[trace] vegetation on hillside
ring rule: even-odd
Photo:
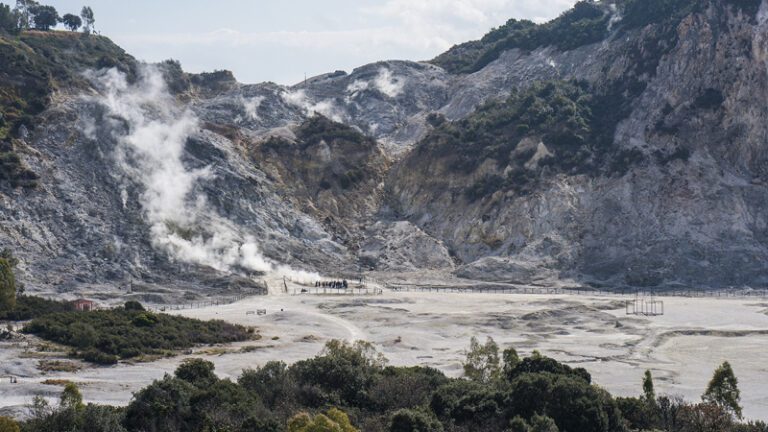
[[[14,187],[35,187],[38,176],[25,165],[18,153],[19,142],[14,138],[23,137],[24,132],[34,129],[35,123],[34,118],[47,108],[54,93],[60,91],[65,92],[84,88],[88,85],[81,72],[90,68],[116,67],[134,77],[136,67],[135,60],[105,37],[90,35],[94,25],[93,11],[87,7],[83,8],[82,18],[68,13],[63,24],[73,29],[78,22],[85,23],[85,34],[46,31],[58,22],[58,13],[49,6],[40,5],[30,0],[17,1],[17,7],[12,9],[7,5],[0,3],[0,58],[4,60],[0,66],[0,183],[6,183]]]
[[[24,291],[24,285],[17,282],[14,270],[18,262],[9,249],[0,250],[0,316],[11,312],[15,310],[17,306],[17,297]]]
[[[609,96],[598,93],[588,83],[578,82],[551,81],[535,84],[526,90],[515,92],[504,101],[492,101],[480,107],[471,115],[460,121],[442,123],[418,144],[408,163],[419,163],[419,157],[427,155],[446,160],[445,166],[452,172],[471,174],[487,161],[492,160],[503,173],[486,175],[465,190],[466,196],[474,201],[499,190],[512,190],[521,194],[527,193],[541,179],[556,173],[600,175],[623,174],[628,167],[642,159],[642,155],[613,146],[613,138],[617,124],[627,113],[624,106],[628,104],[626,94]],[[540,148],[539,141],[546,147]]]
[[[522,360],[512,348],[499,353],[490,342],[470,349],[467,361],[486,370],[472,378],[448,378],[439,371],[426,367],[392,367],[365,342],[351,344],[331,340],[319,356],[289,366],[281,362],[270,362],[256,369],[245,370],[236,382],[215,376],[213,363],[200,359],[187,359],[177,370],[136,393],[128,406],[123,408],[83,404],[76,387],[66,387],[58,408],[38,399],[33,406],[31,418],[20,424],[22,431],[118,432],[122,431],[187,432],[208,431],[365,432],[548,432],[569,431],[592,432],[656,431],[679,432],[765,432],[768,428],[764,423],[739,423],[737,414],[725,398],[704,399],[703,403],[691,404],[674,397],[649,395],[646,382],[644,396],[617,399],[591,382],[591,377],[582,369],[574,369],[536,353]],[[708,390],[708,394],[729,394],[729,379],[712,381],[727,388]]]
[[[177,316],[150,312],[129,302],[124,308],[83,312],[75,311],[57,312],[37,317],[24,327],[24,332],[36,335],[44,339],[72,347],[72,355],[82,358],[87,361],[103,364],[114,364],[120,359],[127,359],[143,355],[166,354],[171,351],[189,348],[202,344],[228,343],[247,340],[253,336],[250,329],[216,320],[212,321],[203,321]]]
[[[377,144],[374,139],[366,136],[354,128],[331,120],[324,116],[317,114],[301,124],[296,131],[296,141],[295,145],[280,137],[271,137],[261,145],[261,151],[266,153],[273,152],[281,156],[279,160],[290,161],[304,159],[301,164],[294,163],[289,166],[291,174],[300,178],[310,189],[310,193],[314,195],[322,190],[346,191],[371,178],[375,175],[368,159],[377,154]],[[320,160],[313,160],[308,156],[307,149],[317,146],[323,141],[338,157],[331,166]]]
[[[491,31],[479,40],[457,45],[431,61],[452,73],[469,73],[476,72],[495,60],[504,52],[513,49],[519,49],[527,52],[542,47],[552,46],[562,51],[567,51],[604,40],[614,31],[619,33],[653,24],[670,27],[675,27],[683,17],[696,10],[701,10],[711,4],[717,6],[712,0],[606,0],[598,2],[583,0],[575,4],[574,7],[552,21],[539,25],[530,21],[511,19],[504,25]],[[757,14],[761,0],[725,0],[723,4],[737,9],[753,17]]]

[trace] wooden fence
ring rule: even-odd
[[[216,306],[229,305],[250,297],[267,295],[268,291],[264,289],[262,290],[253,290],[253,291],[232,296],[221,297],[213,299],[201,301],[192,301],[187,303],[177,304],[144,305],[146,309],[163,312],[168,311],[178,310],[197,309]]]

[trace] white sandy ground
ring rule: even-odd
[[[333,297],[274,295],[250,298],[231,305],[172,312],[181,315],[203,319],[221,319],[258,328],[263,339],[225,346],[232,352],[221,354],[192,353],[213,361],[220,376],[235,379],[244,368],[253,368],[273,359],[290,362],[315,356],[328,339],[369,340],[395,365],[424,365],[436,367],[453,376],[460,376],[462,358],[472,336],[492,336],[502,347],[515,346],[523,355],[535,350],[572,365],[586,368],[593,376],[593,381],[617,395],[627,396],[640,394],[642,373],[649,368],[654,373],[657,393],[680,394],[692,401],[698,400],[715,368],[725,360],[730,361],[739,379],[745,414],[748,418],[768,420],[768,365],[763,354],[768,346],[768,300],[753,299],[665,298],[666,315],[657,317],[626,316],[621,296],[400,293],[388,291],[377,297]],[[40,384],[44,379],[69,379],[79,384],[87,401],[122,405],[129,402],[132,393],[173,370],[185,356],[138,364],[122,364],[113,367],[84,369],[77,373],[51,373],[44,375],[36,369],[38,359],[23,355],[23,347],[0,343],[0,376],[12,374],[19,377],[18,384],[10,384],[6,378],[0,384],[0,406],[12,412],[39,394],[54,398],[60,393],[61,387]],[[242,346],[258,347],[249,352],[235,352]],[[266,308],[266,316],[245,313]]]

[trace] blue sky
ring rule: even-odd
[[[96,28],[139,59],[153,62],[171,58],[180,60],[184,69],[193,72],[227,69],[232,70],[240,81],[250,83],[265,81],[292,84],[302,80],[305,73],[310,76],[337,70],[349,70],[373,61],[391,59],[427,60],[455,44],[477,38],[512,17],[546,22],[574,4],[575,0],[221,0],[214,1],[192,0],[41,0],[56,7],[60,13],[79,13],[84,1],[95,10]]]

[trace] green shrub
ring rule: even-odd
[[[104,365],[112,365],[118,363],[118,356],[102,352],[95,349],[90,349],[81,353],[83,360],[94,363]]]
[[[200,344],[226,343],[246,340],[251,337],[246,328],[221,321],[203,321],[182,317],[120,308],[112,310],[102,310],[87,312],[58,312],[35,318],[24,328],[25,332],[36,335],[42,338],[76,348],[79,356],[88,361],[107,364],[116,362],[118,358],[130,358],[145,354],[164,354],[168,351],[184,349]]]
[[[22,295],[17,297],[16,306],[12,311],[0,312],[0,320],[23,321],[53,313],[71,311],[73,308],[71,303],[49,300],[40,297],[32,296]]]
[[[431,415],[419,410],[401,409],[394,413],[391,419],[389,428],[389,432],[442,432],[444,429],[441,423]]]
[[[159,322],[159,319],[152,313],[145,312],[135,315],[132,320],[132,321],[135,326],[144,327],[149,327],[153,326]]]
[[[0,313],[6,313],[13,310],[16,305],[16,285],[13,267],[9,261],[4,258],[0,258]]]
[[[125,310],[134,311],[145,311],[145,309],[141,303],[137,301],[128,301],[124,304],[124,308]]]

